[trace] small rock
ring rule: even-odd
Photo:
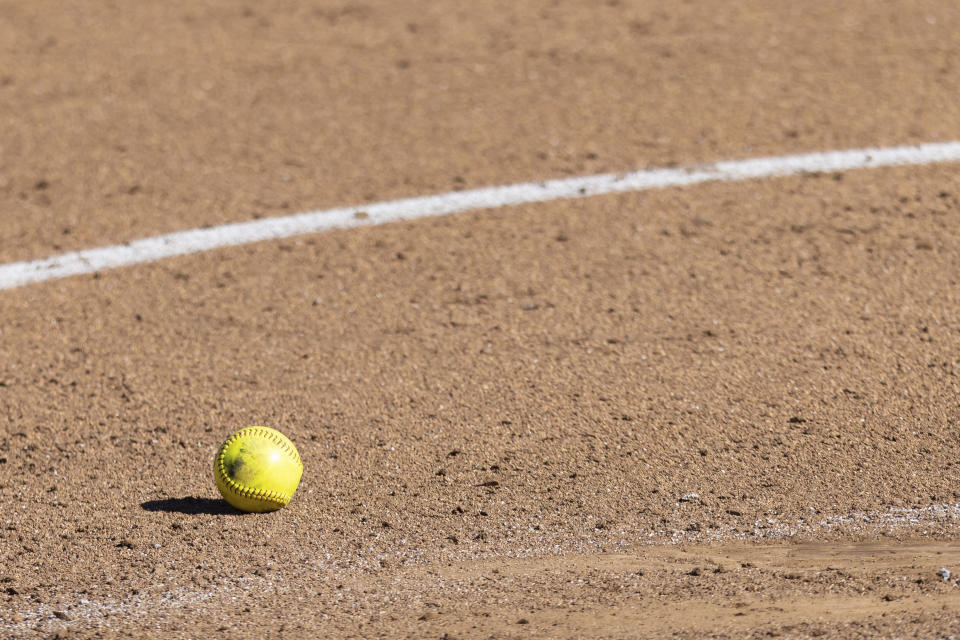
[[[691,492],[682,495],[679,499],[679,502],[683,503],[688,502],[698,502],[701,500],[699,494]]]

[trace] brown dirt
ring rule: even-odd
[[[956,57],[960,10],[948,0],[883,5],[867,0],[840,3],[777,1],[728,2],[718,11],[696,2],[539,2],[500,0],[457,9],[426,0],[307,3],[297,0],[144,3],[134,9],[122,3],[36,1],[2,3],[5,19],[0,22],[0,212],[0,260],[7,262],[209,224],[475,186],[758,155],[951,139],[960,128],[960,79]]]
[[[960,573],[960,319],[960,186],[955,165],[802,176],[555,202],[240,247],[0,292],[0,630],[9,635],[100,637],[374,637],[806,637],[947,636],[959,623],[960,587],[937,574],[941,566]],[[0,261],[29,258],[171,230],[329,205],[562,175],[806,150],[960,138],[952,44],[960,18],[953,3],[737,3],[707,14],[697,3],[505,3],[455,11],[433,2],[352,5],[147,3],[135,9],[4,3],[0,123]],[[274,515],[239,515],[219,500],[209,472],[213,453],[225,434],[248,423],[277,426],[298,444],[306,471],[294,503]]]

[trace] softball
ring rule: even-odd
[[[293,443],[277,430],[262,426],[251,426],[242,429],[228,437],[220,447],[214,459],[214,474],[217,487],[225,500],[237,509],[247,512],[264,512],[280,509],[290,502],[299,484],[303,469],[299,454]]]

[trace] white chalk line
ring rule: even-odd
[[[445,556],[444,560],[466,561],[499,558],[530,558],[574,554],[619,553],[638,545],[666,545],[688,543],[719,543],[804,540],[842,529],[848,534],[868,536],[912,529],[923,536],[931,527],[954,526],[960,521],[960,503],[954,504],[933,504],[923,507],[897,507],[882,511],[856,512],[844,515],[815,515],[779,520],[769,519],[755,520],[748,528],[726,527],[693,532],[685,531],[620,532],[621,541],[572,539],[562,540],[563,544],[554,544],[547,540],[539,547],[517,549],[503,553],[465,551]],[[156,592],[145,592],[120,598],[93,600],[81,599],[69,605],[42,604],[17,611],[0,609],[0,632],[10,635],[31,635],[39,631],[49,632],[69,627],[100,628],[115,626],[123,630],[132,620],[201,605],[219,597],[228,597],[234,600],[246,593],[256,592],[260,596],[289,589],[291,580],[280,573],[271,579],[244,577],[226,580],[207,588],[174,587]],[[310,567],[337,582],[350,573],[348,566],[358,571],[380,565],[369,561],[361,553],[356,556],[329,559],[326,567]],[[427,564],[437,558],[412,558],[414,564]]]
[[[0,266],[0,290],[61,278],[228,247],[325,231],[446,215],[461,212],[532,203],[695,184],[716,181],[732,181],[794,175],[807,172],[832,172],[893,166],[920,165],[960,161],[960,141],[909,146],[833,151],[722,162],[684,169],[652,169],[619,174],[605,174],[484,188],[349,207],[334,208],[274,218],[182,231],[136,240],[125,244],[70,252],[38,260],[11,263]]]

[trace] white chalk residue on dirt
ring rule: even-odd
[[[467,562],[472,560],[510,557],[525,558],[572,554],[621,553],[637,544],[648,545],[709,542],[800,540],[809,541],[843,530],[844,535],[872,536],[887,532],[901,532],[920,536],[960,524],[960,504],[939,504],[923,507],[911,507],[838,515],[812,515],[808,518],[757,520],[747,526],[687,531],[668,531],[638,532],[621,528],[615,531],[598,531],[596,539],[558,535],[541,537],[537,542],[504,553],[465,549],[444,555],[444,560]],[[290,589],[295,577],[277,574],[270,578],[249,577],[227,580],[205,588],[180,587],[169,589],[160,587],[117,599],[88,600],[80,598],[68,605],[56,606],[45,603],[17,610],[0,610],[0,635],[21,636],[51,633],[73,627],[95,629],[116,627],[129,629],[133,620],[190,607],[214,606],[221,597],[232,602],[254,594],[258,597]],[[320,571],[331,579],[341,579],[353,573],[362,573],[380,564],[361,556],[346,558],[328,557],[322,566],[311,566],[310,570]],[[410,564],[427,564],[437,559],[423,554],[410,559]]]

